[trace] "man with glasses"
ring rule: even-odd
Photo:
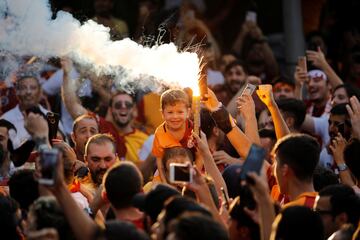
[[[336,185],[331,185],[326,187],[320,191],[315,203],[314,210],[320,214],[325,228],[325,234],[326,238],[330,237],[333,233],[340,229],[342,225],[349,223],[356,227],[359,221],[360,211],[360,200],[351,187],[341,184]]]
[[[140,161],[138,153],[143,144],[148,137],[148,135],[135,128],[133,125],[134,120],[137,114],[137,111],[134,98],[129,94],[123,91],[118,91],[112,94],[109,104],[108,115],[106,119],[88,111],[85,107],[81,105],[75,91],[69,75],[73,67],[71,61],[63,59],[62,62],[62,67],[64,71],[64,76],[62,90],[62,95],[64,103],[71,116],[75,119],[82,115],[87,114],[94,116],[98,123],[100,133],[109,133],[114,137],[116,144],[117,154],[120,159],[125,159],[133,162],[138,165],[140,165]]]
[[[135,102],[132,96],[124,92],[118,92],[112,96],[109,106],[109,110],[112,116],[112,122],[117,131],[119,135],[123,137],[125,142],[126,152],[125,159],[133,162],[138,165],[140,160],[139,158],[138,153],[145,141],[148,137],[148,135],[133,126],[133,123],[137,113]]]

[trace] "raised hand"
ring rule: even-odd
[[[338,134],[332,142],[329,147],[333,154],[334,159],[336,163],[336,164],[340,164],[344,163],[344,158],[343,156],[344,150],[347,144],[347,142],[342,136],[339,132]]]
[[[248,92],[244,92],[237,100],[237,107],[239,111],[245,119],[247,119],[255,116],[255,104],[252,97]]]
[[[318,47],[317,51],[310,50],[306,51],[307,57],[308,60],[315,66],[321,69],[324,69],[327,65],[328,64],[326,59],[324,53],[322,52],[320,47]]]
[[[352,126],[352,133],[354,138],[360,139],[360,103],[356,96],[354,96],[350,98],[350,105],[347,105],[346,107],[350,117],[350,119]]]
[[[273,95],[272,89],[272,85],[268,84],[263,84],[265,85],[260,85],[258,86],[258,90],[256,90],[256,92],[261,100],[267,107],[271,107],[275,102]]]
[[[298,66],[297,66],[295,70],[294,76],[296,84],[300,86],[301,86],[308,82],[309,80],[308,74],[305,70]]]

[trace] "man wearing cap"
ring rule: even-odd
[[[331,100],[330,85],[326,75],[323,71],[319,70],[312,70],[308,72],[309,79],[306,83],[306,86],[309,98],[309,101],[307,105],[307,113],[312,116],[317,117],[328,116],[330,112],[331,108]]]

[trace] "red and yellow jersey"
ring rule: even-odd
[[[188,148],[188,142],[191,136],[191,131],[192,133],[193,126],[191,121],[187,120],[186,125],[185,133],[183,137],[180,141],[178,140],[166,129],[165,122],[163,123],[156,129],[152,152],[153,155],[158,158],[162,158],[162,157],[164,153],[164,149],[168,148],[177,147],[181,147]]]
[[[293,206],[303,206],[308,207],[312,209],[314,207],[316,196],[317,198],[318,194],[317,192],[305,192],[301,194],[298,197],[292,201],[289,202],[282,207],[285,208]]]

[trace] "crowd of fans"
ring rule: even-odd
[[[355,24],[341,28],[346,21],[334,9],[334,1],[323,1],[321,19],[314,26],[304,12],[304,28],[307,35],[307,49],[290,76],[286,73],[283,58],[257,23],[253,8],[242,24],[238,33],[221,36],[219,28],[237,5],[236,1],[225,1],[213,20],[206,9],[215,6],[205,1],[139,1],[137,12],[137,25],[127,18],[123,19],[113,16],[114,0],[94,0],[92,20],[109,27],[113,41],[130,37],[147,46],[172,41],[182,50],[196,51],[206,64],[204,71],[209,88],[201,103],[199,136],[194,133],[194,115],[191,90],[164,86],[161,92],[124,88],[113,82],[112,76],[95,74],[67,58],[44,60],[22,55],[22,64],[16,71],[1,77],[0,88],[0,239],[9,239],[212,239],[360,239],[360,33]],[[174,166],[180,165],[188,169],[188,180],[174,181]],[[53,9],[80,14],[70,1],[64,1]],[[244,89],[250,84],[257,86],[253,94]],[[0,64],[6,64],[6,55],[1,57]]]

